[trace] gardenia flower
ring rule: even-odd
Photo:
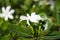
[[[8,18],[13,19],[13,15],[11,15],[15,12],[12,8],[12,10],[9,9],[12,7],[8,6],[7,6],[5,10],[5,7],[2,7],[2,14],[1,12],[0,17],[4,18],[6,22],[8,19]]]
[[[42,19],[40,16],[35,14],[35,13],[34,11],[31,15],[31,17],[28,13],[27,16],[22,16],[24,15],[20,16],[21,22],[23,20],[27,20],[27,24],[30,25],[29,21],[34,23],[38,23],[38,21]]]

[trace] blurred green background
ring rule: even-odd
[[[1,9],[4,5],[4,7],[10,6],[12,7],[10,8],[15,10],[15,13],[13,14],[14,18],[15,19],[11,20],[9,19],[7,22],[3,20],[5,19],[1,18],[0,19],[0,40],[60,40],[60,0],[0,0],[0,14],[2,12]],[[27,27],[26,21],[24,21],[20,23],[19,24],[20,19],[18,18],[22,15],[26,15],[27,13],[31,14],[32,12],[36,12],[38,14],[42,16],[46,15],[49,19],[51,19],[52,22],[49,26],[48,30],[44,31],[43,30],[38,38],[33,37],[32,31],[30,27]],[[50,9],[51,4],[47,5],[43,4],[42,5],[38,4],[42,1],[47,1],[48,2],[53,1],[52,5],[54,2],[54,9]]]

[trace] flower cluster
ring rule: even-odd
[[[47,17],[43,18],[39,15],[38,15],[34,12],[32,12],[31,15],[27,14],[27,16],[21,15],[20,17],[20,21],[27,20],[27,23],[30,27],[30,23],[28,22],[38,23],[40,19],[41,20],[44,21],[45,19],[49,19]],[[16,11],[14,9],[10,10],[11,6],[7,6],[5,10],[5,7],[2,7],[2,14],[1,12],[0,17],[4,18],[5,21],[8,21],[8,18],[13,19],[14,18],[12,14]],[[44,25],[46,31],[48,24],[49,23],[47,23]]]

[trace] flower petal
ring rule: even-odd
[[[10,14],[12,14],[16,11],[12,9],[9,13]]]
[[[30,18],[30,16],[31,15],[27,14],[27,17]]]
[[[36,17],[35,16],[31,16],[30,19],[31,22],[37,23],[38,21]]]
[[[42,20],[42,19],[39,15],[35,15],[36,19],[38,20]]]
[[[29,27],[30,25],[29,20],[27,20],[27,23]]]
[[[10,17],[8,18],[13,19],[13,16],[11,15],[8,16]]]
[[[27,20],[27,17],[25,16],[20,16],[20,19],[23,20]]]
[[[30,20],[31,22],[38,23],[39,20],[41,20],[41,17],[40,16],[35,14],[35,13],[34,11],[31,15]]]
[[[30,17],[30,20],[34,22],[35,21],[36,22],[40,20],[41,20],[40,16],[36,15],[34,15]]]
[[[34,11],[31,15],[31,16],[35,15],[35,13]]]
[[[6,11],[9,12],[11,7],[12,6],[7,6]]]
[[[8,19],[8,17],[6,16],[4,18],[6,22]]]
[[[38,21],[32,18],[31,17],[30,21],[35,23],[39,22]]]
[[[2,7],[2,12],[5,13],[6,12],[4,7]]]

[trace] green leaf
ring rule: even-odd
[[[34,40],[31,38],[18,38],[20,39],[16,39],[19,40]]]
[[[2,24],[3,23],[3,19],[1,17],[0,20],[0,28]]]
[[[48,35],[59,35],[60,33],[59,31],[53,31],[53,32]]]
[[[44,36],[43,39],[53,40],[58,39],[60,38],[60,35],[55,35],[57,36]]]
[[[23,25],[17,26],[19,25],[10,25],[10,28],[9,28],[11,32],[17,33],[21,36],[26,36],[24,37],[31,36],[32,36],[30,29],[30,28]]]
[[[53,13],[54,21],[54,25],[60,26],[60,15],[58,11],[60,11],[60,0],[56,0],[55,3],[55,7],[56,5],[54,12]]]
[[[7,0],[5,1],[6,5],[10,5],[10,0]]]
[[[8,22],[4,22],[1,26],[1,28],[3,31],[7,30],[9,26]]]
[[[57,10],[59,10],[60,8],[60,0],[56,0],[56,2],[55,2]]]
[[[1,38],[0,36],[0,40],[7,40],[11,39],[7,36],[2,36]]]
[[[48,20],[47,19],[48,24],[48,28],[46,30],[42,30],[41,33],[41,35],[47,35],[49,33],[52,26],[52,23]]]

